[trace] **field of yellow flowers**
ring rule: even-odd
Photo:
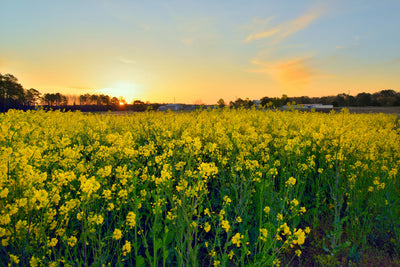
[[[344,253],[348,262],[359,263],[366,248],[375,247],[392,254],[398,253],[400,246],[400,192],[399,177],[400,155],[400,132],[395,116],[380,114],[350,114],[345,111],[327,114],[309,112],[244,109],[231,110],[227,108],[183,113],[148,112],[117,116],[110,114],[85,114],[80,112],[10,111],[0,116],[0,264],[15,266],[143,266],[226,266],[239,265],[262,266],[309,263],[332,264]]]

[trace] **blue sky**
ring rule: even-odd
[[[400,1],[232,1],[115,1],[103,0],[59,1],[18,1],[4,1],[0,13],[0,72],[14,74],[25,88],[35,88],[42,92],[60,92],[66,94],[105,93],[115,96],[124,96],[129,102],[135,99],[156,102],[215,103],[221,98],[228,102],[238,97],[256,99],[266,96],[334,95],[340,93],[374,92],[385,89],[399,90],[400,56],[399,13]]]

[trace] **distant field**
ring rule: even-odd
[[[345,108],[349,109],[350,113],[376,113],[395,114],[400,115],[400,107],[347,107]],[[339,111],[343,108],[335,108],[335,110]]]

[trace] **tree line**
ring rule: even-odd
[[[348,94],[342,93],[335,96],[311,97],[306,96],[296,97],[290,97],[284,94],[282,97],[268,97],[266,96],[260,99],[260,104],[264,107],[281,107],[289,103],[302,104],[315,104],[332,105],[335,107],[351,107],[382,106],[387,107],[396,106],[400,106],[400,92],[397,92],[391,89],[386,89],[372,94],[363,92],[353,96]],[[250,107],[256,104],[254,101],[247,98],[245,99],[239,98],[234,101],[232,101],[228,104],[233,107]],[[225,104],[221,98],[217,103],[218,106],[224,106]]]
[[[123,97],[118,98],[103,94],[83,94],[78,96],[74,95],[64,95],[60,93],[46,93],[42,95],[39,91],[33,88],[28,89],[24,89],[15,76],[11,74],[0,74],[0,112],[5,112],[10,109],[22,109],[24,110],[33,109],[39,106],[46,108],[57,109],[92,111],[125,110],[144,111],[150,109],[157,109],[161,104],[155,104],[145,103],[139,100],[135,100],[131,105],[128,105]]]
[[[122,110],[144,111],[150,109],[157,109],[162,104],[154,103],[145,103],[139,100],[135,100],[131,105],[127,105],[126,101],[122,98],[112,97],[102,94],[83,94],[79,96],[71,96],[58,93],[47,93],[43,95],[37,90],[33,88],[28,89],[24,89],[16,77],[11,74],[0,74],[0,112],[4,112],[10,109],[32,109],[38,106],[55,109],[62,108],[70,110],[95,111]],[[281,97],[263,97],[258,102],[264,107],[280,107],[289,103],[304,104],[316,104],[333,105],[334,107],[357,106],[400,106],[400,93],[391,89],[387,89],[374,93],[360,93],[355,96],[343,93],[334,96],[314,97],[303,96],[299,97],[288,97],[286,94]],[[255,105],[255,101],[248,99],[243,99],[239,98],[229,103],[230,107],[250,107]],[[221,107],[226,104],[221,98],[216,104]]]

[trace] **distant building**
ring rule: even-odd
[[[168,111],[166,110],[176,111],[183,110],[185,106],[184,104],[168,104],[161,106],[157,109],[160,111]]]
[[[161,106],[157,109],[160,111],[169,111],[167,110],[176,111],[188,111],[195,110],[199,108],[206,109],[214,109],[215,107],[215,105],[196,105],[178,104],[168,104]]]
[[[260,107],[261,103],[261,101],[259,100],[253,100],[253,102],[256,108],[257,106],[257,108]]]
[[[313,104],[298,104],[300,105],[295,105],[291,106],[292,108],[297,109],[309,110],[312,109],[333,109],[333,105],[314,104]],[[289,106],[287,105],[285,105],[281,108],[285,109],[289,109]]]

